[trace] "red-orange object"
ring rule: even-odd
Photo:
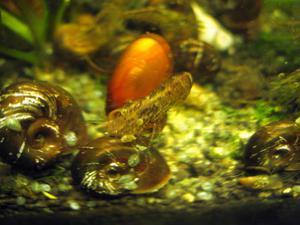
[[[127,101],[142,98],[149,94],[171,75],[173,71],[173,66],[171,50],[166,40],[161,36],[154,34],[145,34],[137,39],[126,49],[119,62],[113,74],[108,86],[106,111],[109,112],[124,105]]]

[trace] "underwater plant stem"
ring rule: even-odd
[[[38,64],[39,59],[38,61],[36,54],[33,52],[25,52],[14,49],[8,48],[0,45],[0,52],[11,57],[27,62],[33,64]]]
[[[93,61],[89,56],[84,56],[83,58],[85,59],[88,64],[89,65],[98,72],[102,73],[107,72],[107,71],[101,68],[94,62]]]
[[[26,23],[28,27],[31,31],[32,36],[34,40],[33,44],[35,49],[36,57],[37,60],[36,63],[39,64],[46,58],[47,54],[46,39],[48,34],[47,33],[49,23],[48,22],[48,14],[49,14],[46,2],[45,1],[41,1],[41,5],[38,5],[39,9],[36,9],[27,2],[29,1],[23,0],[18,0],[16,3],[21,12],[21,17]]]
[[[62,1],[59,7],[55,16],[54,22],[54,26],[52,27],[57,27],[61,22],[66,9],[69,4],[70,4],[71,0],[62,0]]]
[[[140,9],[136,9],[127,11],[122,14],[126,17],[127,16],[131,16],[133,15],[146,13],[153,12],[157,12],[158,10],[154,8],[152,8],[148,7],[150,8]]]

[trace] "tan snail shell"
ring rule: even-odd
[[[136,145],[132,143],[123,143],[120,139],[111,137],[101,137],[90,143],[86,148],[82,149],[73,162],[72,173],[74,180],[83,188],[87,190],[102,194],[116,195],[125,193],[142,194],[156,191],[167,183],[170,177],[170,171],[166,162],[157,150],[153,149],[148,149],[142,146]]]
[[[87,139],[86,128],[81,112],[77,104],[71,95],[61,88],[44,82],[30,81],[22,81],[15,83],[3,90],[0,96],[0,154],[4,160],[21,168],[30,170],[41,169],[51,164],[57,157],[61,153],[65,151],[70,147],[85,143]]]

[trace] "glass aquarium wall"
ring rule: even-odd
[[[156,225],[179,224],[224,224],[228,225],[251,224],[299,224],[300,175],[300,0],[45,0],[1,0],[0,7],[0,224],[7,224],[123,224]]]

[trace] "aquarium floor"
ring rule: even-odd
[[[299,224],[299,215],[300,205],[299,201],[283,200],[261,201],[253,200],[247,201],[227,202],[223,204],[215,205],[205,205],[198,202],[194,204],[187,209],[181,210],[169,208],[169,209],[154,206],[128,208],[125,203],[120,202],[118,205],[111,205],[107,207],[102,207],[98,209],[78,211],[63,210],[53,213],[24,212],[14,216],[0,216],[0,224],[13,225],[17,225],[22,224],[26,225],[41,224],[48,225],[52,224],[61,225],[92,225],[96,224],[107,225],[117,224],[130,225],[179,225],[183,224],[188,225],[217,225],[221,224],[226,225],[280,225],[287,224],[294,225]]]
[[[240,64],[233,59],[229,60],[225,59],[222,71],[216,79],[214,85],[210,84],[194,86],[190,96],[184,103],[175,107],[169,112],[167,125],[157,139],[153,140],[152,145],[160,151],[166,159],[172,172],[172,177],[168,185],[156,193],[135,196],[131,195],[116,197],[109,197],[87,194],[73,183],[70,172],[70,166],[73,155],[64,155],[54,168],[38,174],[25,174],[21,171],[17,171],[4,163],[0,163],[0,224],[90,224],[151,224],[155,225],[166,224],[249,224],[298,224],[300,216],[300,205],[298,201],[300,194],[300,185],[293,183],[284,183],[280,175],[273,175],[267,183],[260,186],[248,187],[242,186],[238,180],[242,177],[248,176],[243,169],[242,155],[244,147],[252,133],[261,125],[276,119],[273,115],[277,108],[269,105],[263,101],[256,101],[262,94],[263,85],[256,85],[263,80],[254,79],[249,88],[249,80],[242,77],[253,73],[255,78],[261,76],[259,69],[254,69],[257,62],[249,59]],[[59,84],[72,93],[84,111],[84,116],[88,124],[90,137],[95,138],[101,136],[105,130],[102,126],[105,120],[104,110],[105,98],[105,87],[100,80],[106,80],[99,77],[94,77],[89,74],[70,71],[56,70],[52,72],[37,71],[35,76],[39,79],[46,80]],[[17,76],[1,78],[4,82],[9,83]],[[256,96],[249,96],[249,90]]]

